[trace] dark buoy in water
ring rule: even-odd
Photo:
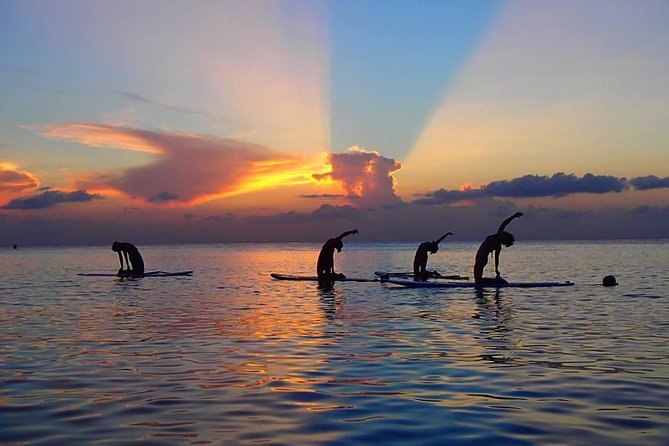
[[[607,287],[616,286],[618,285],[616,278],[612,275],[608,275],[604,277],[602,281],[602,285]]]

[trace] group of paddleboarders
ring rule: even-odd
[[[523,212],[516,212],[501,223],[496,233],[486,237],[477,250],[474,267],[474,278],[476,283],[489,283],[494,284],[507,282],[501,276],[499,270],[499,257],[503,246],[508,247],[512,246],[515,241],[514,235],[504,230],[511,221],[522,216]],[[337,237],[327,240],[320,252],[317,264],[317,274],[320,282],[329,282],[346,277],[341,273],[336,273],[334,267],[334,251],[341,252],[343,245],[343,238],[349,235],[358,234],[358,228],[343,233]],[[413,269],[414,281],[425,281],[431,277],[437,277],[438,273],[427,270],[428,254],[433,254],[438,251],[440,242],[450,235],[455,235],[451,232],[448,232],[436,240],[423,242],[418,246],[413,263]],[[483,277],[483,271],[488,262],[488,257],[494,253],[496,277],[492,278]]]
[[[486,237],[478,249],[475,257],[474,272],[475,283],[502,283],[506,281],[500,276],[499,267],[499,256],[501,252],[502,246],[509,247],[513,245],[515,241],[514,235],[504,230],[513,219],[523,216],[522,212],[516,212],[501,223],[496,233]],[[344,274],[335,272],[334,263],[334,251],[341,252],[344,238],[359,233],[358,228],[344,232],[336,237],[329,239],[323,244],[317,260],[317,273],[319,282],[330,282],[345,278]],[[136,277],[144,275],[144,262],[138,249],[131,243],[114,241],[111,250],[118,253],[120,268],[116,275],[126,277]],[[440,242],[454,233],[448,232],[436,240],[423,242],[418,246],[413,263],[413,273],[415,281],[425,281],[432,277],[438,277],[438,273],[427,270],[428,255],[438,252]],[[483,278],[483,272],[489,257],[494,252],[496,278]]]

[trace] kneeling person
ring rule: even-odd
[[[428,278],[437,275],[435,273],[427,270],[428,252],[433,254],[437,252],[439,248],[439,243],[448,236],[454,233],[449,232],[444,235],[435,241],[425,242],[421,243],[417,249],[414,259],[413,266],[414,281],[427,281]]]
[[[145,271],[143,259],[137,248],[131,243],[115,241],[112,245],[112,250],[118,253],[120,264],[120,268],[117,275],[122,276],[142,276]],[[123,258],[125,257],[126,268],[124,271],[124,265]]]

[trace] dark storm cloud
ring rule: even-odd
[[[61,203],[86,202],[103,199],[104,197],[98,194],[91,194],[83,190],[79,190],[70,192],[66,192],[54,190],[48,190],[32,197],[15,199],[1,208],[14,210],[19,209],[27,210],[28,209],[42,209],[51,208]]]

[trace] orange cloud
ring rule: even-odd
[[[19,170],[18,166],[9,162],[0,162],[0,202],[4,203],[25,194],[27,192],[33,191],[40,186],[39,180],[32,174],[26,171]]]
[[[129,168],[120,173],[107,173],[88,176],[79,180],[77,186],[90,190],[116,189],[131,197],[158,204],[195,204],[210,200],[281,185],[301,184],[315,181],[310,175],[312,170],[295,157],[280,153],[264,146],[228,138],[181,132],[164,132],[121,126],[98,124],[68,124],[42,127],[40,132],[43,136],[80,142],[95,147],[104,147],[155,154],[155,159],[147,165]]]
[[[378,152],[365,150],[358,147],[351,147],[342,154],[328,153],[326,162],[331,166],[331,171],[323,174],[313,174],[314,178],[319,181],[332,181],[339,184],[344,190],[351,203],[367,206],[371,206],[396,203],[400,200],[395,191],[396,182],[392,175],[401,169],[401,164],[393,159],[381,156]]]
[[[160,154],[164,153],[158,142],[142,137],[141,135],[130,132],[116,131],[121,127],[101,124],[95,124],[78,123],[74,124],[55,125],[37,126],[31,126],[30,129],[37,130],[41,136],[78,142],[93,147],[101,147],[135,151],[156,154]]]

